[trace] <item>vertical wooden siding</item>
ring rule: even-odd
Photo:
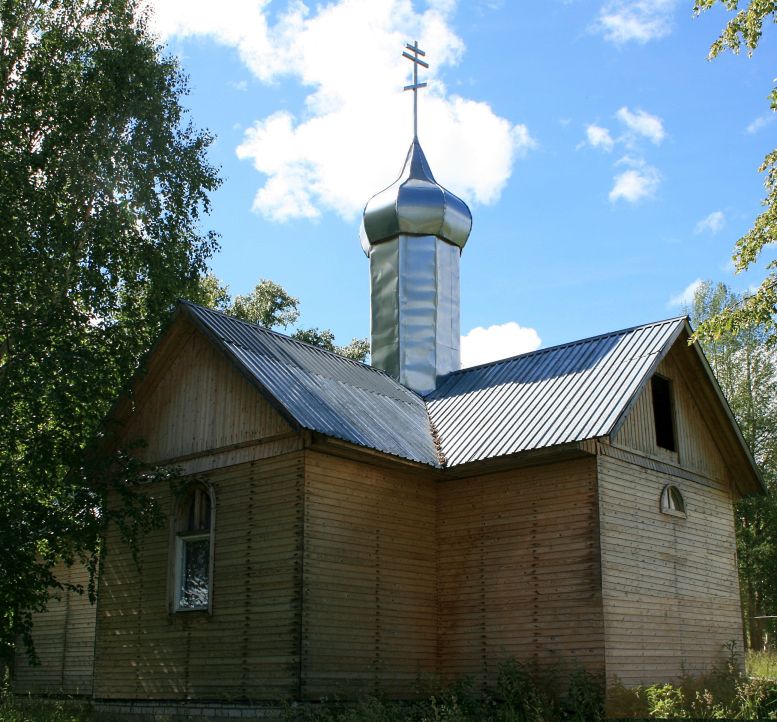
[[[199,332],[191,333],[173,362],[160,379],[148,379],[149,384],[155,384],[152,394],[145,393],[141,385],[139,407],[131,417],[124,435],[125,441],[130,442],[139,438],[145,441],[146,447],[140,451],[145,460],[156,462],[289,432],[290,427],[218,350]]]
[[[128,549],[112,534],[108,537],[104,572],[100,584],[95,691],[96,698],[274,700],[295,695],[298,691],[302,521],[302,453],[294,453],[222,469],[207,476],[215,489],[216,501],[212,612],[170,612],[168,586],[171,563],[171,539],[168,527],[148,535],[144,540],[137,568]],[[163,509],[173,508],[169,491],[160,488],[154,493]]]
[[[616,458],[598,457],[601,518],[602,580],[604,607],[607,675],[619,677],[626,685],[662,681],[687,673],[705,672],[722,655],[722,644],[735,639],[741,653],[742,634],[736,562],[732,502],[727,487],[720,483],[697,483],[647,469]],[[687,509],[687,520],[659,513],[659,496],[666,483],[675,483],[683,494]]]
[[[58,593],[58,598],[50,600],[47,612],[34,614],[34,639],[36,651],[40,659],[40,666],[29,666],[22,643],[17,650],[14,685],[17,693],[87,695],[92,694],[93,653],[95,633],[95,608],[89,601],[86,592],[82,595],[72,592],[63,591]],[[88,583],[88,571],[79,564],[68,568],[61,564],[55,570],[55,576],[64,584],[82,585],[86,591]]]
[[[672,389],[677,452],[670,452],[657,446],[652,401],[651,386],[647,385],[613,441],[617,445],[626,447],[669,463],[673,463],[710,478],[722,480],[730,478],[730,472],[710,430],[708,423],[696,400],[699,396],[698,390],[694,392],[692,375],[688,367],[692,350],[680,346],[676,346],[660,364],[657,372],[672,381]]]
[[[468,676],[480,683],[495,683],[498,663],[511,656],[523,661],[534,660],[542,664],[569,664],[573,659],[593,671],[603,671],[604,661],[597,513],[596,461],[590,458],[441,483],[439,491],[438,541],[440,633],[439,640],[439,670],[445,678]]]
[[[311,452],[306,454],[305,503],[303,649],[302,658],[302,697],[308,699],[336,695],[352,698],[360,694],[376,692],[397,697],[414,696],[419,682],[436,671],[435,536],[435,481],[399,469],[394,471]]]

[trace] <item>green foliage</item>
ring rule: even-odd
[[[142,469],[126,454],[107,460],[111,442],[106,429],[98,442],[90,445],[105,415],[169,315],[174,300],[192,291],[217,243],[214,235],[200,232],[201,215],[209,210],[208,195],[219,181],[204,156],[211,139],[188,124],[179,101],[187,87],[174,59],[163,57],[132,0],[5,0],[0,5],[0,231],[4,247],[0,259],[0,658],[10,653],[17,634],[29,639],[31,612],[45,608],[49,595],[63,588],[52,572],[57,561],[88,563],[93,570],[100,532],[108,522],[120,521],[130,537],[155,523],[152,505],[134,490],[133,481]],[[105,512],[105,496],[113,489],[127,502],[126,514]]]
[[[768,494],[764,497],[749,497],[738,502],[736,509],[738,565],[740,574],[743,611],[746,619],[746,634],[750,648],[760,648],[768,641],[764,634],[766,626],[754,617],[777,614],[777,362],[774,351],[769,343],[770,333],[768,324],[749,324],[736,330],[721,331],[716,337],[705,337],[702,346],[767,486]],[[697,290],[690,313],[692,325],[701,325],[721,316],[728,308],[737,308],[742,299],[720,283],[714,286],[707,281]]]
[[[501,704],[499,708],[500,712],[498,719],[512,720],[523,722],[531,722],[542,719],[548,714],[556,714],[556,701],[546,689],[545,681],[539,671],[512,659],[500,665],[498,672],[496,694],[497,698]]]
[[[566,692],[561,701],[561,707],[566,713],[566,718],[570,722],[595,722],[603,718],[605,685],[605,681],[600,675],[593,675],[582,668],[578,667],[570,676]]]
[[[287,705],[284,722],[571,722],[575,721],[598,722],[604,719],[603,698],[603,679],[579,669],[572,674],[567,690],[560,696],[550,691],[557,687],[556,670],[545,670],[510,659],[498,666],[496,686],[492,689],[476,690],[471,680],[461,680],[446,688],[438,690],[414,702],[387,701],[371,696],[354,703],[343,703],[324,700],[318,705]]]
[[[241,319],[267,327],[287,329],[298,321],[300,315],[298,298],[289,295],[282,286],[270,280],[262,279],[251,293],[231,298],[227,286],[222,284],[214,275],[210,273],[200,278],[198,286],[190,297],[195,302],[224,312]],[[345,346],[336,345],[333,331],[326,329],[311,328],[296,330],[291,334],[293,338],[338,354],[350,359],[363,362],[369,354],[369,342],[365,339],[354,339]]]
[[[725,645],[728,651],[728,657],[724,659],[706,675],[684,677],[677,683],[663,683],[627,689],[618,681],[607,689],[607,708],[609,716],[624,719],[634,718],[687,719],[711,720],[716,719],[777,719],[777,678],[744,675],[740,672],[738,659],[733,644]]]
[[[89,707],[66,704],[61,702],[43,701],[36,703],[20,704],[9,702],[0,703],[0,721],[5,722],[93,722],[95,716]]]
[[[227,310],[230,314],[240,319],[265,326],[269,328],[276,327],[286,328],[296,322],[299,317],[298,303],[299,299],[291,296],[279,285],[270,280],[262,279],[250,294],[236,296]]]
[[[286,722],[578,722],[601,722],[604,718],[602,678],[579,669],[568,677],[567,689],[560,695],[548,691],[557,687],[558,672],[553,669],[542,671],[511,659],[500,665],[495,689],[476,689],[470,681],[464,680],[414,701],[388,701],[371,695],[350,703],[323,699],[318,703],[286,703],[282,719]],[[627,689],[617,679],[607,690],[608,719],[693,719],[704,720],[727,719],[777,719],[777,679],[739,674],[736,656],[730,656],[708,674],[696,677],[687,676],[675,684],[664,683]],[[110,713],[95,713],[87,703],[4,699],[0,695],[0,719],[4,722],[94,722],[110,718]],[[777,667],[773,658],[770,666]]]
[[[228,312],[231,302],[228,286],[223,284],[213,273],[209,272],[199,278],[197,286],[192,291],[189,296],[189,300],[200,305],[215,309],[224,312]]]
[[[777,261],[773,260],[767,264],[768,273],[755,293],[743,299],[736,305],[729,305],[718,314],[707,319],[697,330],[698,338],[717,339],[723,334],[740,332],[753,325],[759,325],[767,329],[769,344],[777,343],[777,320],[775,316],[777,305]],[[777,2],[773,0],[751,0],[745,8],[739,9],[739,0],[696,0],[694,10],[697,15],[718,4],[735,13],[728,21],[719,38],[712,44],[708,58],[713,59],[726,49],[738,54],[744,42],[748,55],[752,54],[761,40],[764,22],[777,22]],[[765,209],[756,219],[751,230],[737,241],[733,260],[737,271],[745,270],[757,261],[763,249],[777,241],[777,150],[768,153],[758,171],[765,174],[766,195],[762,203]],[[772,88],[769,96],[771,111],[777,111],[777,88]]]
[[[511,659],[499,666],[497,686],[492,689],[476,689],[470,681],[464,680],[414,701],[388,701],[371,695],[350,703],[323,699],[318,703],[286,703],[282,719],[286,722],[577,722],[600,722],[605,719],[603,704],[603,680],[580,669],[568,676],[567,689],[560,695],[549,692],[558,687],[558,671],[551,669],[542,671]],[[683,678],[678,684],[663,683],[626,689],[618,680],[607,690],[608,719],[694,719],[703,720],[726,719],[777,719],[777,680],[740,675],[735,657],[729,657],[707,675]],[[22,700],[0,699],[0,719],[4,722],[96,722],[111,715],[94,713],[89,706],[70,702]]]
[[[339,346],[334,343],[334,335],[328,328],[321,331],[317,328],[312,328],[295,331],[292,335],[292,337],[301,341],[324,348],[325,349],[356,361],[364,361],[369,353],[369,342],[365,339],[353,339],[347,346]]]
[[[739,0],[696,0],[693,11],[697,15],[718,4],[722,4],[727,9],[735,13],[733,17],[729,20],[721,34],[711,47],[709,55],[710,59],[714,58],[726,49],[738,54],[744,41],[748,55],[752,54],[761,39],[764,21],[770,18],[776,23],[777,2],[773,0],[751,0],[744,9],[739,9]]]
[[[684,718],[688,717],[685,696],[682,688],[669,684],[660,684],[646,688],[645,693],[649,711],[651,717],[663,719],[674,718]]]
[[[770,650],[765,651],[757,650],[751,650],[747,652],[746,665],[747,673],[751,676],[774,680],[777,681],[777,652]]]

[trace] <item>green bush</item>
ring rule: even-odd
[[[603,719],[603,680],[580,669],[570,674],[567,688],[560,696],[554,692],[558,677],[557,670],[541,670],[536,665],[524,664],[514,659],[510,659],[499,666],[496,687],[487,689],[476,690],[471,680],[462,680],[448,687],[431,692],[417,702],[398,702],[369,698],[350,704],[325,701],[318,705],[291,705],[286,708],[285,722],[598,722]]]
[[[658,684],[627,689],[618,681],[607,689],[607,710],[612,717],[619,718],[694,719],[701,720],[729,719],[746,720],[777,719],[777,678],[773,673],[770,677],[754,675],[753,655],[748,656],[748,674],[742,674],[737,656],[732,645],[726,645],[728,656],[707,674],[694,676],[686,675],[676,684]],[[763,672],[768,662],[772,670],[777,669],[773,656],[763,654],[754,658]]]
[[[14,700],[7,696],[0,703],[0,722],[93,722],[94,718],[90,705],[74,704],[62,701],[40,700],[34,701],[25,699]]]
[[[545,669],[510,659],[499,666],[495,687],[478,688],[467,678],[445,688],[426,686],[421,700],[400,702],[368,696],[356,702],[324,701],[318,704],[286,705],[284,722],[602,722],[604,718],[604,680],[580,668],[561,675],[558,669]],[[748,658],[749,676],[740,672],[737,657],[730,651],[728,658],[706,675],[685,676],[675,684],[666,683],[628,688],[617,680],[605,691],[609,718],[626,719],[694,719],[705,720],[728,719],[777,719],[777,674],[754,676],[753,655]],[[100,718],[88,706],[71,702],[37,701],[0,696],[0,722],[97,722]],[[775,656],[760,655],[754,659],[760,670],[777,669]],[[567,678],[566,688],[560,689],[558,682],[562,676]]]

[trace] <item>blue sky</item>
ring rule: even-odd
[[[369,335],[369,265],[358,243],[359,214],[367,199],[397,178],[412,136],[412,94],[401,92],[411,75],[411,64],[400,57],[405,41],[418,40],[431,66],[421,79],[430,83],[419,99],[419,138],[438,181],[470,203],[475,225],[462,257],[462,327],[465,363],[479,362],[680,314],[681,298],[698,279],[722,280],[741,293],[760,280],[760,271],[734,276],[729,259],[735,240],[750,228],[763,196],[763,179],[756,171],[765,154],[775,147],[777,124],[766,99],[776,73],[773,39],[768,31],[754,57],[724,55],[709,63],[706,53],[727,18],[718,8],[694,19],[691,0],[547,0],[537,3],[503,0],[343,0],[320,4],[267,0],[154,0],[156,29],[189,76],[192,120],[217,135],[209,157],[220,168],[225,183],[214,196],[209,226],[221,233],[221,249],[211,265],[233,294],[247,292],[262,278],[273,279],[301,300],[302,326],[331,327],[340,343]]]

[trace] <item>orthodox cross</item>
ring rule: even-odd
[[[414,123],[414,138],[417,138],[417,118],[418,114],[417,105],[417,90],[427,86],[427,82],[421,83],[418,82],[418,66],[428,69],[429,64],[420,58],[425,57],[425,52],[418,47],[418,42],[414,41],[413,46],[406,42],[406,50],[401,54],[406,58],[413,62],[413,83],[404,87],[404,91],[413,90],[413,95],[414,103],[413,107],[414,111],[413,117]]]

